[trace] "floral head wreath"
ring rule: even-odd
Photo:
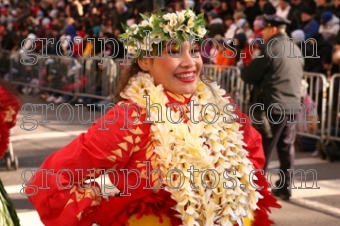
[[[178,45],[182,42],[187,41],[196,41],[196,43],[201,44],[203,40],[203,38],[208,32],[205,27],[205,23],[204,14],[202,13],[197,16],[195,14],[191,9],[187,9],[179,12],[162,14],[164,13],[159,9],[157,14],[152,14],[149,18],[145,15],[141,14],[143,21],[137,25],[136,23],[129,27],[123,24],[122,25],[125,31],[126,32],[120,35],[120,39],[124,44],[124,46],[131,58],[135,58],[146,55],[146,51],[160,50],[162,41],[172,41]]]

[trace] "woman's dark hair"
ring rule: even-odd
[[[123,66],[121,74],[119,75],[118,84],[115,91],[114,96],[115,102],[118,102],[124,100],[120,95],[120,94],[124,89],[127,85],[130,78],[134,75],[143,70],[139,67],[138,63],[133,61],[132,63],[131,61],[131,65],[127,66]]]

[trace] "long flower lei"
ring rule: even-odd
[[[197,89],[191,99],[197,105],[193,110],[196,114],[191,115],[194,119],[174,124],[173,122],[181,119],[182,111],[171,112],[172,122],[168,120],[166,106],[168,100],[161,85],[155,86],[152,77],[146,73],[140,72],[131,78],[125,90],[121,93],[122,97],[131,100],[142,108],[146,108],[145,95],[149,95],[151,105],[156,103],[162,106],[163,123],[154,123],[151,127],[158,165],[162,171],[165,188],[177,203],[174,208],[178,213],[184,225],[218,225],[231,226],[235,224],[242,225],[245,217],[253,220],[253,212],[258,208],[257,201],[262,197],[249,181],[253,165],[247,157],[248,153],[243,147],[245,145],[239,123],[225,123],[233,119],[226,111],[225,106],[231,103],[223,96],[226,92],[214,83],[210,84],[221,99],[215,102],[215,97],[208,87],[201,81],[198,82]],[[181,180],[172,180],[166,173],[173,169],[180,170],[182,175]],[[158,108],[150,108],[150,118],[153,122],[158,120]],[[192,166],[200,171],[194,174],[194,181],[188,170]],[[219,178],[212,173],[205,173],[205,178],[201,178],[205,170],[213,170],[217,171]],[[203,107],[209,103],[213,103],[218,106],[218,110],[211,107]],[[205,112],[204,118],[199,113],[203,108]],[[199,186],[194,190],[192,186]],[[227,181],[225,174],[229,175]],[[191,113],[186,113],[188,118]],[[207,123],[207,120],[211,122],[217,120],[212,123]],[[245,184],[242,189],[240,184]],[[200,179],[204,179],[204,185]],[[234,179],[232,183],[230,178]],[[191,122],[198,121],[198,123]]]

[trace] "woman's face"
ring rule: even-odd
[[[194,45],[190,45],[188,41],[182,43],[181,47],[176,48],[176,42],[174,41],[172,45],[168,44],[169,45],[163,44],[164,47],[162,53],[161,58],[156,57],[152,59],[146,59],[146,69],[154,79],[156,85],[162,84],[165,89],[173,93],[178,94],[193,94],[196,90],[198,79],[202,69],[203,63],[202,59],[199,52],[199,47]]]

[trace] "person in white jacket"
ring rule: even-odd
[[[326,41],[328,41],[334,45],[335,44],[335,40],[340,28],[340,22],[339,18],[335,16],[332,12],[328,11],[326,11],[321,15],[320,22],[319,33],[322,34],[322,35]]]
[[[236,31],[238,28],[236,24],[234,22],[233,18],[231,16],[227,16],[224,21],[224,24],[227,29],[224,35],[225,38],[228,39],[233,39],[235,35]],[[232,40],[228,40],[228,44],[232,42]]]

